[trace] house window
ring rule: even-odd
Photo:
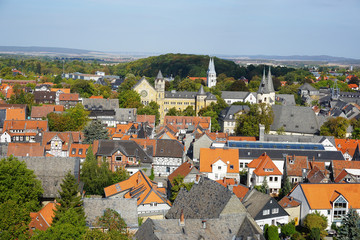
[[[117,161],[122,161],[122,156],[116,156],[115,159]]]
[[[245,167],[247,168],[248,167],[248,163],[245,163]]]
[[[79,149],[79,155],[82,155],[83,151],[83,149]]]
[[[230,169],[234,169],[234,166],[232,165],[230,165]]]
[[[274,177],[274,181],[277,182],[278,181],[278,177]]]
[[[272,214],[276,214],[279,213],[279,208],[273,208],[272,210]]]
[[[221,166],[218,166],[218,170],[221,170]]]
[[[343,202],[337,202],[334,204],[334,208],[346,208],[346,204],[347,206],[346,202],[342,203]]]
[[[334,220],[338,220],[342,219],[342,217],[346,215],[346,210],[334,210]]]
[[[273,177],[270,177],[269,180],[271,183],[273,181]]]
[[[244,163],[240,163],[240,168],[244,168]]]
[[[169,173],[170,173],[170,167],[166,167],[166,172]]]
[[[74,147],[72,150],[72,154],[75,154],[76,153],[76,149]]]
[[[263,211],[263,215],[269,215],[270,214],[270,210],[268,209],[264,210]]]
[[[133,157],[129,157],[128,160],[129,162],[133,162]]]

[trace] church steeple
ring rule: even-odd
[[[262,80],[260,84],[259,88],[257,92],[257,103],[266,103],[271,104],[271,105],[275,103],[275,93],[272,78],[270,66],[269,69],[267,77],[266,74],[265,67],[264,67]]]
[[[274,92],[275,91],[274,89],[272,77],[271,72],[271,66],[269,66],[268,79],[267,78],[268,82],[268,87],[270,92]]]
[[[210,58],[209,63],[207,74],[207,86],[210,88],[214,86],[216,86],[216,73],[215,69],[214,60],[213,58]]]
[[[156,79],[163,79],[163,76],[161,71],[160,69],[157,75]]]

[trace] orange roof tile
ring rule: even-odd
[[[91,144],[84,144],[76,143],[72,143],[70,146],[69,157],[75,157],[86,158],[87,151],[90,145]]]
[[[27,156],[32,157],[37,157],[44,156],[44,146],[41,146],[40,143],[24,143],[10,142],[8,146],[7,156],[14,155],[12,156],[18,157],[22,156],[23,157]]]
[[[235,179],[231,178],[225,178],[221,180],[216,180],[216,182],[217,182],[225,187],[227,187],[229,185],[235,185]]]
[[[282,175],[281,171],[278,169],[269,156],[265,153],[263,153],[259,158],[255,159],[248,164],[248,168],[255,168],[254,173],[259,176],[279,175]],[[265,169],[270,169],[266,171]]]
[[[44,231],[49,227],[51,226],[53,220],[55,207],[56,207],[56,203],[52,202],[49,202],[38,212],[33,213],[35,212],[30,213],[31,221],[29,224],[29,227],[31,231],[33,227],[34,228],[38,230]]]
[[[354,139],[335,139],[336,148],[344,154],[346,152],[348,152],[352,157],[358,144],[360,144],[360,140]]]
[[[299,184],[306,197],[311,209],[332,209],[332,203],[339,194],[343,195],[349,203],[349,207],[353,208],[358,209],[360,208],[360,184],[356,183],[351,184],[347,183],[343,184],[339,183],[332,183],[330,184]]]
[[[59,101],[78,101],[79,99],[79,94],[77,93],[63,93],[59,95]]]
[[[157,187],[156,183],[152,181],[140,170],[134,174],[128,179],[113,185],[104,188],[105,196],[107,197],[112,196],[121,192],[127,191],[124,196],[124,198],[137,198],[137,205],[144,204],[155,202],[158,203],[165,203],[171,206],[171,204],[168,199],[164,196],[158,191],[157,192]]]
[[[171,183],[173,180],[173,179],[179,175],[185,177],[189,174],[192,169],[196,169],[197,172],[199,172],[194,166],[194,165],[187,161],[182,164],[176,169],[168,176],[168,179]]]
[[[6,120],[24,120],[26,119],[25,110],[26,109],[16,108],[10,108],[6,110]]]
[[[49,113],[54,112],[60,112],[64,111],[64,106],[60,105],[44,105],[42,106],[33,106],[32,109],[31,114],[31,118],[39,118],[46,117]]]
[[[16,130],[41,130],[41,129],[45,131],[48,129],[48,124],[47,120],[5,120],[4,122],[3,131]]]
[[[43,135],[43,141],[42,143],[45,148],[45,150],[50,150],[51,146],[51,140],[56,136],[58,136],[62,141],[62,150],[65,151],[69,150],[72,143],[79,143],[81,139],[85,138],[84,137],[82,132],[44,132]]]
[[[308,160],[306,156],[299,156],[291,155],[287,155],[286,158],[286,167],[287,175],[290,176],[297,176],[301,177],[303,173],[303,169],[310,169],[310,164],[309,166]]]
[[[351,88],[358,88],[358,85],[356,84],[348,84],[348,87]]]
[[[284,208],[295,207],[299,206],[301,203],[297,201],[292,197],[286,196],[284,196],[278,203]]]
[[[227,172],[232,173],[238,173],[239,171],[239,153],[238,149],[221,149],[219,148],[215,149],[205,148],[201,148],[200,151],[200,172],[212,172],[212,164],[213,164],[219,160],[223,161],[227,166]]]
[[[256,137],[239,136],[228,136],[227,139],[228,141],[232,140],[230,141],[256,141]]]
[[[90,99],[103,99],[103,96],[91,96]]]
[[[348,174],[349,173],[345,170],[347,169],[343,169],[334,180],[335,183],[343,182],[343,180]]]
[[[343,169],[360,169],[360,161],[353,161],[337,160],[333,160],[332,163],[332,167],[334,179],[336,179],[340,173]]]
[[[136,122],[141,123],[147,122],[152,125],[156,124],[155,123],[155,115],[137,115],[136,118]]]
[[[70,89],[68,88],[53,88],[49,89],[53,92],[56,92],[60,90],[61,91],[64,93],[69,93],[70,95]]]
[[[237,185],[233,186],[233,191],[236,196],[241,200],[243,199],[249,190],[250,189],[246,186],[242,185]]]

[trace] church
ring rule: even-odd
[[[185,110],[188,106],[192,106],[196,113],[197,114],[203,108],[210,105],[212,102],[216,103],[217,101],[216,96],[209,92],[205,92],[202,85],[198,92],[194,92],[184,91],[178,92],[175,90],[169,91],[165,91],[165,80],[160,70],[155,80],[155,87],[152,86],[144,76],[137,84],[133,86],[133,90],[134,90],[140,94],[142,104],[147,105],[152,101],[156,102],[160,107],[159,111],[160,113],[160,123],[163,123],[164,118],[167,113],[170,109],[174,107],[178,110]],[[209,67],[207,73],[207,86],[212,87],[216,85],[216,74],[215,70],[214,59],[210,57]]]
[[[276,104],[275,103],[275,92],[272,79],[271,70],[269,66],[269,70],[267,78],[266,76],[265,69],[264,67],[263,77],[256,95],[257,103],[266,103],[272,105]]]

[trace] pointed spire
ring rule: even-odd
[[[204,90],[203,86],[202,84],[197,94],[198,95],[205,95],[206,94]]]
[[[210,58],[208,70],[208,73],[216,73],[215,70],[214,59],[212,58]]]
[[[156,79],[163,79],[163,76],[161,71],[160,69],[157,75]]]
[[[270,92],[274,92],[274,88],[272,79],[271,70],[271,66],[269,66],[268,79],[267,78],[268,84],[268,88]]]

